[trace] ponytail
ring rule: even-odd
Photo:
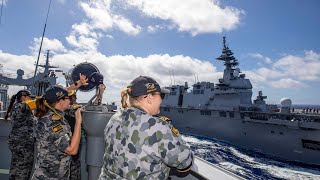
[[[8,118],[11,114],[11,110],[15,101],[16,101],[16,96],[17,98],[16,94],[12,96],[10,102],[9,107],[8,108],[4,119],[7,120],[8,120]]]
[[[36,102],[36,108],[34,116],[39,118],[45,115],[46,113],[47,115],[48,110],[46,106],[45,105],[44,98],[40,97],[42,98],[37,99]]]
[[[36,107],[34,116],[40,118],[47,114],[49,111],[50,110],[52,111],[61,118],[63,119],[64,117],[60,115],[59,114],[54,108],[55,104],[56,103],[51,103],[49,104],[45,99],[41,97],[42,98],[37,99],[36,102]]]
[[[131,92],[131,88],[129,87],[127,87],[127,88],[121,91],[121,105],[123,109],[131,107],[136,107],[140,108],[139,102],[141,98],[145,97],[143,96],[133,97],[128,94],[129,93]]]
[[[130,107],[128,101],[128,96],[129,98],[128,92],[132,91],[130,90],[132,89],[127,88],[121,91],[121,105],[123,109]]]

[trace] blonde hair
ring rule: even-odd
[[[134,106],[135,107],[139,107],[139,100],[144,96],[133,97],[129,96],[129,94],[131,91],[131,89],[129,85],[128,87],[122,90],[121,93],[121,107],[124,109]]]

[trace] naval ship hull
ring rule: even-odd
[[[240,112],[233,112],[234,116],[230,117],[230,113],[226,113],[226,117],[219,117],[219,111],[212,110],[206,115],[203,114],[203,110],[197,109],[183,108],[175,107],[167,108],[161,107],[161,114],[171,119],[173,126],[179,130],[183,134],[191,134],[199,136],[203,136],[224,141],[239,147],[256,151],[269,155],[275,156],[281,159],[289,161],[295,161],[315,165],[320,165],[320,123],[316,122],[307,122],[289,121],[278,119],[259,120],[246,117],[240,117],[244,114]]]

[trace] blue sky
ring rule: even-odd
[[[316,0],[301,1],[293,0],[284,0],[280,1],[272,0],[259,1],[237,0],[222,1],[202,0],[186,0],[182,1],[174,0],[128,0],[116,1],[112,0],[80,1],[52,0],[43,49],[52,51],[51,64],[57,65],[66,72],[75,64],[87,61],[96,64],[104,75],[107,88],[106,101],[119,101],[119,90],[126,85],[134,78],[139,75],[150,75],[159,81],[162,86],[171,84],[170,73],[174,72],[176,84],[184,84],[185,80],[191,85],[194,81],[194,74],[198,75],[200,81],[207,81],[216,82],[222,76],[223,64],[214,59],[221,54],[222,37],[227,35],[227,41],[240,63],[240,68],[251,81],[254,87],[253,92],[254,98],[260,89],[268,96],[267,103],[278,103],[281,98],[286,97],[291,98],[294,104],[320,104],[319,88],[320,74],[320,14],[319,10],[320,2]],[[10,0],[4,0],[0,29],[0,62],[5,73],[15,73],[18,68],[25,68],[25,74],[32,73],[42,33],[49,0],[30,0],[26,1]],[[88,95],[81,93],[79,99],[87,100]],[[60,78],[61,84],[64,79]]]

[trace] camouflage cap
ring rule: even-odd
[[[67,90],[63,87],[58,85],[56,85],[49,87],[45,92],[45,93],[42,97],[46,100],[47,100],[48,103],[53,103],[59,101],[59,100],[64,98],[73,92]]]
[[[170,93],[170,90],[163,88],[161,88],[159,84],[152,78],[147,76],[139,76],[131,82],[129,86],[127,87],[131,89],[132,90],[128,93],[129,95],[130,96],[135,97],[148,94],[151,93],[157,92],[165,94]]]

